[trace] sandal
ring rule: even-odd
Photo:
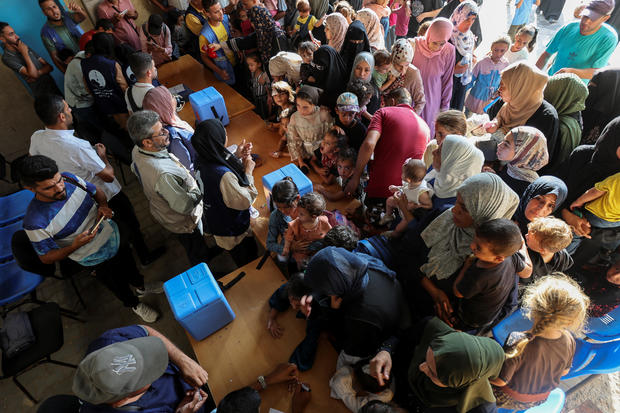
[[[270,155],[271,157],[276,159],[280,158],[281,154],[281,152],[279,151],[273,151],[275,152],[271,152]]]

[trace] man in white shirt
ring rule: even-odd
[[[54,95],[46,95],[35,98],[35,111],[46,127],[32,134],[29,155],[44,155],[56,161],[60,170],[70,172],[101,189],[106,196],[109,206],[116,213],[116,218],[128,227],[132,236],[130,240],[142,264],[147,265],[163,254],[164,249],[160,248],[150,252],[144,242],[139,223],[132,205],[128,198],[121,190],[121,185],[115,177],[114,170],[107,157],[105,145],[99,143],[92,147],[89,142],[74,136],[72,110],[61,96]]]
[[[130,114],[142,110],[143,100],[147,93],[154,87],[152,83],[157,77],[157,70],[151,55],[143,52],[136,52],[129,56],[129,61],[131,69],[136,77],[137,81],[135,84],[127,88],[125,92],[125,99],[128,110]]]

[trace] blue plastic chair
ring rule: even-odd
[[[20,268],[15,260],[0,265],[0,306],[12,303],[33,292],[44,279],[40,275],[24,271]]]
[[[603,343],[592,343],[580,339],[576,339],[576,348],[571,369],[568,374],[562,377],[563,380],[583,375],[594,374],[605,374],[620,371],[620,341],[614,341]]]
[[[34,193],[28,190],[22,190],[6,196],[0,197],[0,227],[17,221],[23,218],[30,202],[34,197]]]
[[[586,328],[586,336],[594,340],[602,342],[620,339],[620,307],[617,307],[606,315],[599,317],[589,319]]]
[[[14,233],[22,229],[22,221],[18,221],[16,222],[0,228],[0,262],[6,261],[12,258],[13,254],[11,244],[12,237]]]
[[[532,322],[527,318],[523,309],[519,308],[510,315],[497,324],[492,330],[493,337],[500,345],[504,344],[506,339],[511,332],[518,331],[526,331],[532,328]]]
[[[545,402],[539,405],[526,410],[521,410],[517,411],[508,409],[498,408],[498,413],[560,413],[564,405],[565,401],[565,394],[560,388],[556,388],[550,392],[549,396]]]

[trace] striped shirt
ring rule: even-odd
[[[68,178],[65,182],[66,197],[62,200],[46,202],[34,198],[29,205],[23,223],[24,228],[37,254],[44,255],[53,250],[70,246],[77,236],[95,224],[98,216],[98,207],[93,198],[97,186],[65,171],[62,176]],[[87,266],[96,265],[113,257],[118,250],[119,238],[117,226],[113,222],[104,220],[98,229],[97,234],[92,241],[79,248],[69,255],[71,259]],[[83,188],[77,186],[69,181],[72,180],[78,182]]]

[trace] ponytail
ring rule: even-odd
[[[533,52],[537,39],[538,34],[538,30],[536,26],[532,24],[530,24],[523,26],[517,33],[517,34],[521,33],[529,35],[531,38],[527,46],[529,53]]]

